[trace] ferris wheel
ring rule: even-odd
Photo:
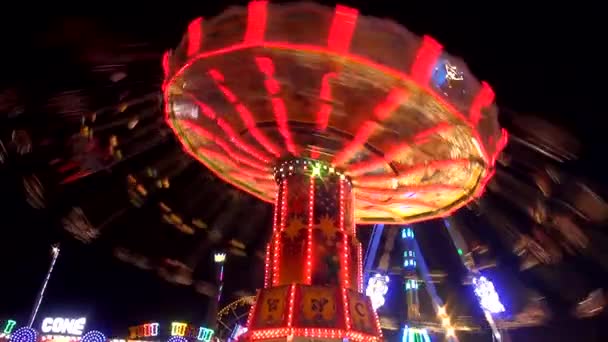
[[[217,319],[217,332],[216,337],[221,341],[236,341],[237,337],[246,332],[246,325],[249,312],[255,300],[255,296],[243,296],[227,305],[218,312]]]

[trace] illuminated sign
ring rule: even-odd
[[[11,319],[9,319],[2,323],[0,332],[4,333],[5,334],[11,334],[17,322]]]
[[[84,317],[73,319],[57,317],[55,318],[47,317],[42,321],[41,331],[44,333],[66,334],[81,336],[84,328],[86,322],[86,318]]]
[[[177,322],[172,322],[171,327],[171,335],[174,336],[185,336],[187,331],[188,325],[187,323]]]
[[[133,339],[141,337],[146,337],[157,336],[159,331],[159,323],[146,323],[148,324],[143,324],[138,326],[130,327],[129,330],[129,339]]]
[[[214,332],[214,330],[203,327],[196,327],[184,322],[172,322],[170,325],[170,336],[179,337],[183,337],[188,340],[192,339],[196,339],[203,342],[210,342]],[[140,341],[134,341],[138,338],[151,337],[159,336],[160,332],[159,323],[147,323],[138,326],[130,327],[129,330],[129,339],[125,342],[142,342]],[[177,339],[173,342],[178,342],[182,340]]]

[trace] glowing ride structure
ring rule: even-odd
[[[267,246],[265,283],[251,310],[243,340],[317,338],[332,340],[380,341],[382,337],[377,317],[362,289],[362,248],[356,236],[355,223],[405,224],[450,214],[481,194],[492,174],[495,162],[508,137],[498,124],[493,90],[485,83],[478,83],[462,62],[444,53],[440,44],[428,37],[419,38],[391,21],[361,16],[356,10],[339,5],[334,9],[309,3],[275,4],[253,0],[247,8],[235,7],[208,21],[198,18],[189,23],[187,33],[176,50],[166,53],[163,59],[165,78],[163,89],[166,120],[187,152],[227,182],[275,206],[272,236]]]

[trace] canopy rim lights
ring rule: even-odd
[[[309,27],[305,39],[279,35],[283,10],[289,7],[293,15],[319,13],[326,7],[308,4],[268,5],[267,1],[252,1],[247,8],[233,8],[214,20],[194,19],[188,28],[188,34],[175,52],[165,54],[163,61],[165,76],[163,87],[166,121],[178,137],[184,150],[209,168],[221,179],[269,203],[275,203],[276,185],[272,181],[272,168],[287,158],[322,160],[346,176],[354,184],[358,199],[354,218],[361,223],[409,223],[448,215],[480,195],[491,176],[497,156],[508,140],[506,132],[498,127],[493,106],[494,92],[485,82],[480,83],[445,56],[441,45],[427,35],[418,41],[401,31],[394,34],[403,40],[403,49],[388,47],[382,53],[403,55],[403,64],[399,67],[377,58],[379,50],[367,52],[368,44],[361,37],[370,33],[389,34],[387,28],[345,6],[337,6],[327,31]],[[340,98],[352,88],[342,78],[358,72],[375,74],[374,87],[386,90],[385,94],[370,97],[369,119],[353,130],[336,117],[336,104],[351,98]],[[286,94],[302,86],[300,78],[285,73],[286,68],[308,66],[312,78],[319,77],[319,98],[307,95],[301,102],[309,101],[304,114]],[[404,145],[389,149],[388,140],[370,141],[384,120],[401,123],[397,141]],[[240,73],[252,71],[250,83],[266,94],[263,102],[259,96],[254,108],[249,94],[239,87],[230,71],[241,67]],[[406,117],[417,105],[430,104],[419,111],[421,119],[435,120],[434,125],[417,133]],[[414,157],[418,147],[428,143],[424,151],[432,151],[426,161],[397,162],[403,147]],[[470,100],[465,106],[457,103],[436,85],[467,90]],[[445,156],[431,149],[441,145],[460,151],[464,157]],[[438,183],[418,183],[415,179],[425,173],[441,173]],[[226,30],[237,17],[247,21],[244,29],[241,23],[226,37]],[[461,173],[456,184],[446,183],[448,173]],[[294,30],[306,30],[306,22],[294,19]],[[231,63],[229,58],[216,58],[236,55],[242,63]],[[316,62],[317,70],[302,62],[310,59]],[[327,37],[315,37],[316,31],[327,33]],[[217,27],[219,18],[227,23]],[[209,85],[199,90],[197,84]],[[213,102],[206,101],[212,92]],[[185,113],[185,105],[193,111]]]

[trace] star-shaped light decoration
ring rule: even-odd
[[[288,225],[285,229],[286,236],[290,239],[293,239],[297,237],[301,229],[305,229],[307,227],[304,223],[302,219],[299,217],[293,217],[290,221]]]
[[[320,219],[320,223],[316,227],[321,230],[323,234],[328,240],[333,239],[338,229],[339,228],[335,226],[334,221],[330,216],[325,215]]]

